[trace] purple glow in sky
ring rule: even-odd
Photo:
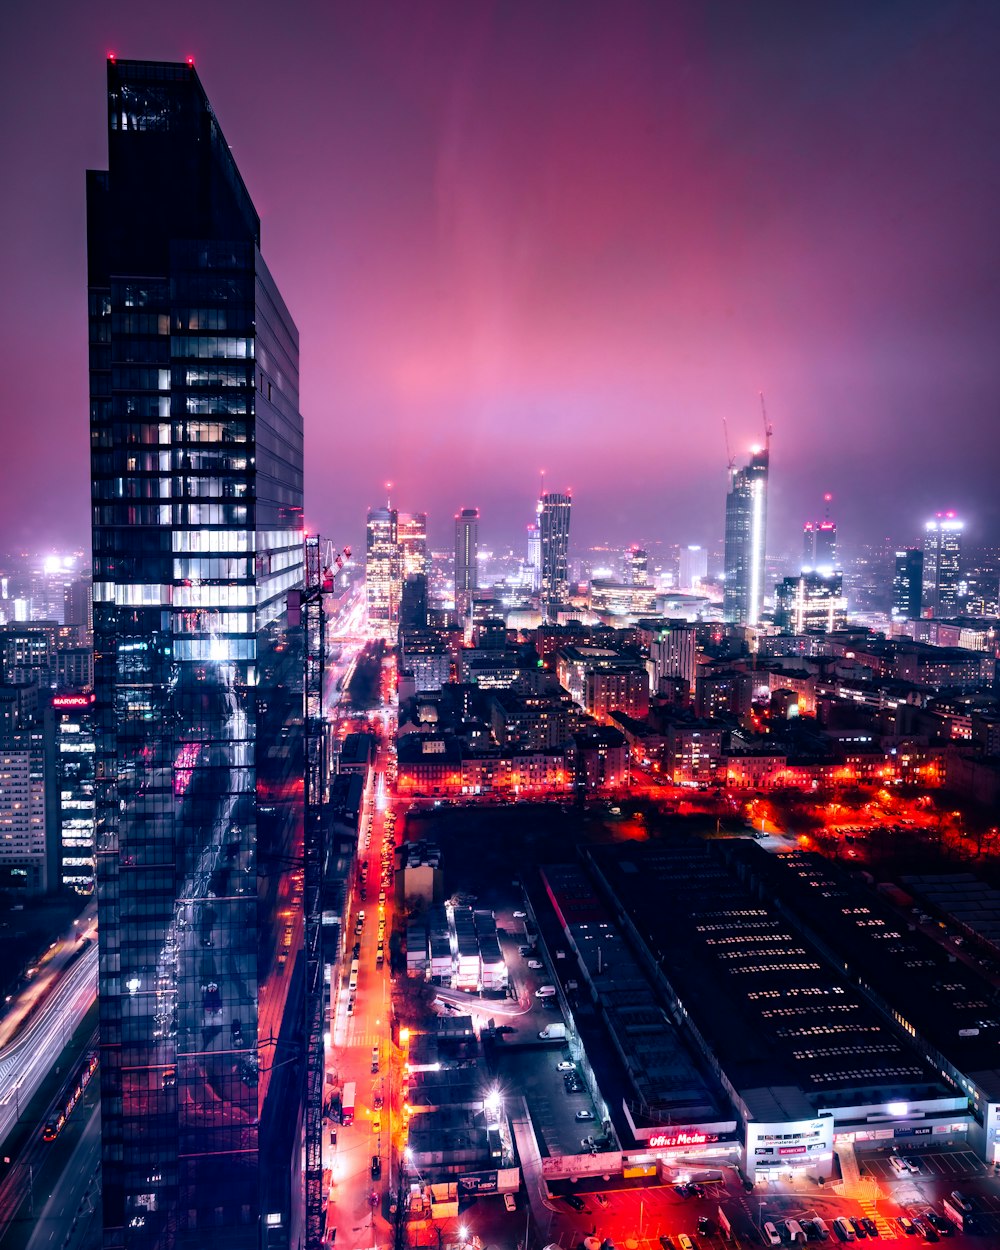
[[[6,180],[0,196],[5,366],[0,377],[0,543],[79,540],[89,524],[84,168],[106,166],[104,55],[181,60],[192,54],[262,219],[262,249],[300,328],[309,526],[358,547],[366,506],[382,501],[386,479],[400,508],[429,511],[432,540],[447,545],[456,508],[479,505],[483,542],[519,541],[544,467],[553,489],[574,489],[573,540],[711,542],[721,535],[725,486],[724,416],[739,454],[760,435],[759,390],[774,425],[770,548],[781,550],[829,490],[845,541],[916,539],[924,516],[952,506],[969,518],[970,537],[999,538],[1000,286],[996,244],[1000,178],[1000,5],[990,2],[695,3],[341,3],[83,4],[18,2],[4,8],[1,81]]]

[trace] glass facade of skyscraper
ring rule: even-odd
[[[302,994],[302,673],[299,640],[287,626],[287,592],[302,584],[303,425],[298,406],[298,333],[259,252],[259,221],[195,71],[188,65],[112,61],[108,63],[109,171],[88,173],[89,282],[95,659],[96,869],[99,906],[104,1238],[105,1246],[248,1247],[295,1245],[302,1220],[301,1149],[304,1054]]]
[[[766,544],[767,487],[770,452],[766,449],[755,449],[748,464],[742,469],[731,471],[731,481],[726,503],[725,546],[725,576],[723,610],[725,622],[752,626],[759,623],[763,599]]]
[[[555,617],[560,609],[567,605],[569,594],[569,570],[568,566],[569,534],[572,500],[570,494],[554,493],[544,493],[540,499],[539,513],[541,597],[543,610],[547,616]]]

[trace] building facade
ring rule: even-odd
[[[401,556],[398,538],[398,511],[388,507],[369,510],[366,527],[366,597],[369,628],[381,637],[394,638],[398,623],[401,588]]]
[[[925,525],[922,574],[922,615],[928,617],[950,617],[959,612],[961,541],[964,524],[953,512],[939,514]]]
[[[455,608],[462,615],[468,614],[475,592],[478,587],[478,534],[479,512],[477,508],[465,508],[455,517]]]
[[[399,546],[400,580],[413,575],[426,575],[428,570],[427,527],[427,513],[399,513],[397,525],[397,535]]]
[[[892,600],[891,615],[893,620],[918,620],[921,615],[923,576],[923,552],[917,548],[895,552],[894,576],[892,586]]]
[[[109,166],[87,179],[95,663],[95,863],[99,912],[103,1215],[105,1248],[291,1247],[301,1243],[304,1214],[302,1153],[305,1046],[301,889],[293,869],[303,859],[301,647],[287,617],[287,595],[303,583],[303,429],[298,400],[298,332],[260,253],[259,219],[193,65],[110,60],[107,65]]]
[[[54,720],[56,781],[58,804],[60,855],[59,880],[62,887],[88,896],[94,890],[95,752],[93,713],[94,696],[92,692],[54,694],[51,700]]]
[[[541,596],[543,609],[546,615],[553,617],[567,604],[569,595],[569,578],[568,561],[570,520],[572,499],[569,494],[545,493],[540,497],[539,523]]]
[[[757,625],[760,621],[763,596],[766,548],[767,491],[769,466],[769,448],[754,450],[747,465],[738,470],[731,468],[730,487],[726,502],[725,539],[725,574],[723,612],[725,622],[748,626]]]
[[[816,571],[804,571],[796,577],[785,578],[777,585],[774,620],[778,627],[795,635],[815,631],[827,633],[843,628],[847,620],[846,601],[843,595],[843,577],[839,572],[823,573]]]

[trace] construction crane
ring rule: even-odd
[[[763,393],[759,391],[761,406],[762,416],[765,438],[765,451],[769,453],[769,446],[771,437],[773,433],[773,428],[768,421]]]
[[[351,550],[350,546],[345,546],[339,553],[335,554],[332,541],[328,540],[326,550],[322,578],[322,591],[327,592],[333,591],[335,575],[343,569],[345,562],[351,557]]]
[[[735,469],[736,461],[735,457],[731,453],[730,443],[729,439],[727,418],[723,417],[722,421],[723,425],[727,460],[727,472],[730,479],[732,478]]]

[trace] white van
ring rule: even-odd
[[[785,1220],[785,1228],[789,1241],[793,1244],[799,1243],[803,1244],[808,1240],[805,1232],[797,1220],[790,1218]]]
[[[852,1242],[856,1240],[856,1234],[846,1217],[840,1216],[834,1219],[833,1224],[834,1229],[841,1241]]]
[[[551,997],[556,995],[556,987],[553,985],[544,985],[535,990],[535,996],[541,998]]]

